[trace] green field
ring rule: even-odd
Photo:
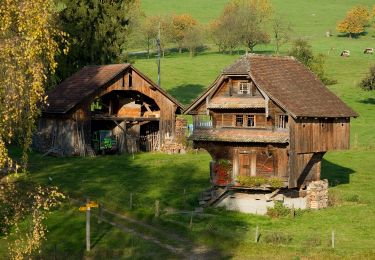
[[[86,158],[43,158],[40,154],[32,153],[30,159],[30,173],[27,179],[45,185],[57,185],[66,193],[75,198],[82,199],[87,196],[102,203],[110,209],[147,223],[162,231],[158,234],[152,234],[162,241],[178,246],[179,242],[167,237],[170,233],[191,240],[195,245],[204,245],[212,249],[216,257],[239,259],[305,259],[304,257],[315,259],[375,259],[375,174],[375,93],[362,91],[357,85],[371,64],[375,64],[375,55],[363,55],[363,48],[375,46],[374,29],[368,29],[368,34],[357,39],[338,37],[335,28],[337,22],[351,6],[359,4],[374,5],[373,1],[336,0],[324,1],[309,0],[303,1],[273,0],[274,10],[284,15],[293,25],[296,38],[302,37],[309,40],[315,52],[327,55],[326,68],[328,75],[339,83],[328,87],[359,113],[360,117],[352,120],[351,137],[351,150],[326,153],[321,174],[331,182],[330,193],[335,202],[333,207],[324,210],[299,212],[296,216],[277,219],[213,209],[207,210],[205,215],[194,217],[190,228],[190,214],[165,214],[169,210],[193,210],[197,205],[197,198],[200,192],[209,186],[208,165],[211,157],[206,153],[190,153],[186,155],[170,155],[154,153],[141,153],[134,156],[129,155]],[[124,233],[106,224],[99,225],[93,219],[93,251],[89,254],[85,253],[84,228],[84,214],[79,212],[76,205],[65,203],[62,208],[53,212],[47,222],[49,233],[41,254],[45,259],[52,259],[55,251],[60,259],[77,259],[87,256],[93,259],[166,259],[179,257],[164,248],[129,233]],[[218,53],[217,48],[208,41],[206,50],[191,59],[187,53],[167,52],[162,61],[162,87],[184,104],[188,104],[210,85],[222,69],[238,58],[239,54],[232,55]],[[226,1],[222,0],[187,1],[165,0],[142,0],[142,7],[147,14],[191,13],[197,19],[206,24],[219,15]],[[151,78],[156,80],[156,59],[135,58],[135,66]],[[255,46],[255,52],[273,54],[274,45]],[[160,218],[154,218],[154,202],[160,200],[162,214]],[[253,243],[255,226],[259,226],[261,236],[259,243]],[[336,248],[331,250],[330,239],[332,229],[336,235]],[[0,257],[6,255],[6,240],[1,240],[0,245]],[[338,54],[345,49],[351,50],[351,57],[343,58]],[[327,38],[324,33],[330,29],[335,36]],[[133,207],[129,208],[130,193],[133,197]],[[289,46],[284,46],[281,53],[286,54]],[[151,235],[151,230],[141,230]],[[132,223],[123,224],[132,227]]]

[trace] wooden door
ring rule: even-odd
[[[239,153],[239,176],[255,176],[256,174],[256,153],[254,152],[248,152],[246,153]]]

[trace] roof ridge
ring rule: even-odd
[[[253,53],[249,53],[244,55],[245,56],[249,58],[253,57],[257,58],[260,57],[258,58],[263,58],[280,59],[295,60],[297,59],[293,56],[286,55],[286,56],[277,55],[271,54],[272,55],[264,54]]]

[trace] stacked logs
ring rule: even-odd
[[[172,141],[168,142],[165,142],[162,146],[160,150],[162,152],[169,154],[185,154],[186,152],[184,145],[180,143]]]
[[[177,140],[179,140],[185,138],[186,134],[187,124],[187,120],[186,118],[182,118],[178,117],[175,122],[175,135]]]
[[[308,185],[306,190],[307,196],[306,195],[307,208],[316,209],[326,208],[328,205],[328,180],[321,180],[317,181],[313,181]]]

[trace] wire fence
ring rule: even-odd
[[[298,230],[274,229],[268,224],[248,224],[242,223],[241,228],[239,223],[233,225],[233,229],[228,228],[231,222],[227,225],[220,223],[224,219],[218,215],[223,211],[207,213],[201,210],[184,210],[165,207],[159,200],[151,201],[147,206],[143,204],[137,204],[137,193],[129,193],[128,202],[119,210],[103,203],[99,203],[99,208],[93,212],[94,220],[90,224],[97,228],[103,223],[119,230],[130,236],[133,242],[128,247],[138,251],[145,243],[149,243],[173,255],[183,255],[187,250],[186,245],[190,244],[189,248],[193,247],[193,242],[188,240],[186,236],[195,240],[204,235],[208,239],[218,240],[226,239],[255,245],[257,244],[294,250],[323,250],[333,252],[353,252],[353,244],[348,237],[345,231],[334,227],[324,230]],[[77,252],[68,249],[62,245],[56,244],[33,256],[33,259],[82,259],[86,252],[83,248]],[[127,252],[114,248],[106,250],[100,250],[94,253],[101,259],[109,259],[123,256]],[[128,214],[139,206],[150,214],[151,221],[138,219]],[[358,240],[355,245],[355,251],[374,252],[374,246],[368,243],[358,244]],[[70,207],[77,208],[85,203],[85,199],[70,199]],[[186,197],[186,190],[180,196],[179,200],[184,201]],[[165,235],[171,236],[166,240]],[[176,229],[184,231],[179,233]]]

